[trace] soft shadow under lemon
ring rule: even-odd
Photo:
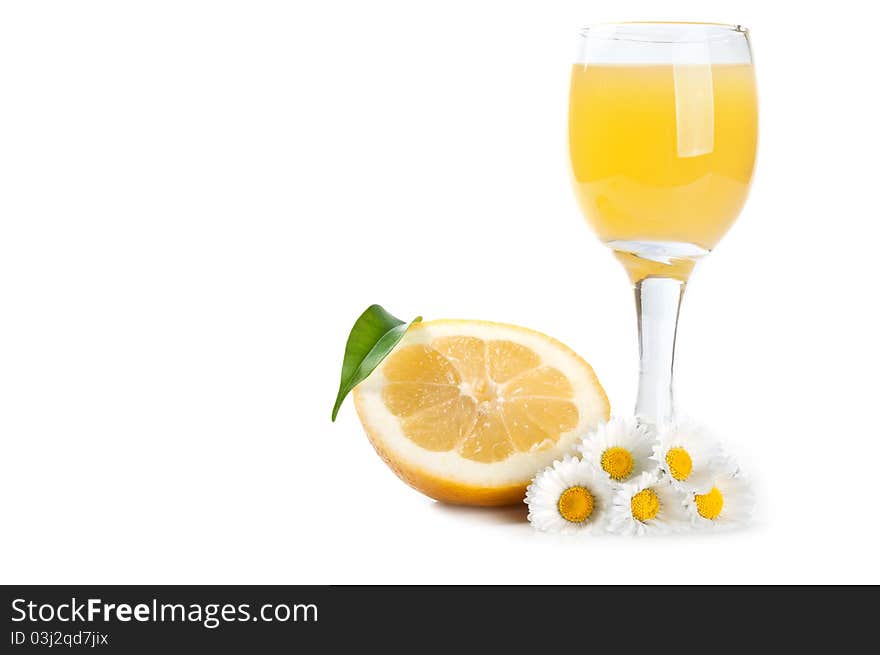
[[[472,507],[460,505],[455,505],[439,502],[435,502],[430,505],[433,511],[449,516],[495,524],[514,524],[527,525],[528,508],[525,504],[497,507]]]

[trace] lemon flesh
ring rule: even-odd
[[[608,401],[590,366],[573,352],[548,336],[514,326],[472,321],[432,321],[413,326],[395,350],[354,393],[358,413],[375,448],[400,477],[429,496],[449,502],[469,504],[504,504],[521,501],[526,485],[536,472],[570,450],[577,437],[609,417]]]

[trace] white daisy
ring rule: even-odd
[[[708,490],[721,465],[721,453],[717,443],[704,429],[693,422],[662,424],[658,429],[657,443],[654,449],[653,458],[669,477],[672,484],[685,493],[694,491],[703,492]]]
[[[694,523],[701,527],[714,528],[737,527],[745,525],[750,522],[754,507],[754,495],[746,476],[739,472],[733,464],[729,462],[717,473],[706,493],[691,492],[688,496],[687,509]]]
[[[587,435],[577,447],[584,459],[615,482],[621,482],[638,478],[642,473],[656,469],[656,464],[651,458],[654,443],[650,431],[646,426],[638,424],[635,419],[630,418],[616,417],[606,423],[599,425],[595,431]]]
[[[529,507],[528,519],[536,529],[549,532],[563,533],[590,532],[604,530],[611,507],[611,489],[609,483],[587,463],[575,457],[567,456],[538,474],[527,489],[525,502]]]
[[[682,530],[687,525],[689,517],[685,507],[685,495],[671,485],[666,477],[660,477],[659,472],[645,472],[631,482],[622,484],[614,493],[609,521],[609,530],[614,533],[629,536],[633,535],[660,534]]]

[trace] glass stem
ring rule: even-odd
[[[680,306],[686,282],[674,278],[648,277],[636,283],[635,292],[639,334],[640,366],[638,392],[635,415],[640,423],[655,425],[673,418],[673,376],[675,341]]]

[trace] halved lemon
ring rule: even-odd
[[[571,450],[577,438],[610,416],[607,397],[589,364],[563,344],[538,332],[506,324],[460,320],[440,320],[415,324],[381,365],[354,390],[357,412],[376,451],[403,481],[425,494],[443,502],[472,505],[505,505],[522,501],[527,484],[537,472]]]

